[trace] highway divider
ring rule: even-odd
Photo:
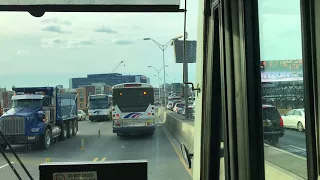
[[[264,149],[265,153],[265,160],[266,174],[269,178],[274,177],[284,177],[279,179],[307,179],[306,158],[302,157],[281,149],[266,144]],[[158,109],[158,116],[161,120],[163,124],[170,132],[173,136],[180,144],[184,144],[190,154],[193,154],[194,150],[194,122],[189,120],[185,120],[183,116],[173,112],[162,108],[162,107]]]
[[[159,108],[158,111],[158,115],[162,121],[163,123],[170,132],[176,139],[180,144],[184,144],[190,154],[193,154],[194,146],[194,122],[189,120],[184,120],[184,116],[178,114],[168,110],[166,110],[163,108]]]

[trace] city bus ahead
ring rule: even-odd
[[[124,134],[138,133],[142,133],[150,135],[153,135],[155,130],[155,114],[154,95],[154,91],[153,87],[149,84],[141,83],[125,83],[113,86],[113,105],[112,109],[113,129],[113,133],[117,133],[118,136]]]
[[[90,95],[88,99],[88,108],[89,120],[93,121],[96,120],[100,120],[98,121],[105,120],[110,120],[111,118],[111,114],[110,103],[109,99],[110,99],[109,95],[103,94],[98,94],[94,95]]]

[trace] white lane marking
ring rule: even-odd
[[[300,149],[298,150],[306,151],[306,149],[298,147],[291,145],[287,145],[293,148]]]
[[[5,165],[0,166],[0,170],[1,169],[5,167],[10,165],[9,164],[5,164]],[[11,162],[12,165],[14,162]]]
[[[106,122],[100,122],[102,123],[98,123],[100,124],[104,124]]]

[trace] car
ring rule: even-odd
[[[182,112],[184,108],[185,104],[183,103],[179,103],[181,102],[177,103],[174,105],[173,111],[179,114],[182,114]]]
[[[78,110],[78,120],[86,120],[86,113],[82,110]]]
[[[278,144],[279,140],[279,138],[284,136],[284,127],[283,120],[279,112],[275,107],[276,106],[268,105],[262,105],[262,119],[263,127],[264,139],[268,141],[270,145],[274,146]]]
[[[282,116],[284,123],[284,127],[287,128],[291,128],[296,129],[301,132],[303,132],[305,129],[305,112],[303,108],[299,108],[301,109],[293,109],[286,113]]]
[[[173,102],[168,102],[167,106],[165,107],[169,110],[171,110],[173,105]]]

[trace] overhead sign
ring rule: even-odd
[[[0,0],[0,5],[170,5],[179,6],[180,4],[180,0]]]
[[[182,40],[174,40],[172,45],[174,46],[175,60],[176,63],[183,63],[184,53],[184,41]],[[188,63],[195,63],[196,61],[196,41],[186,41],[186,59]]]

